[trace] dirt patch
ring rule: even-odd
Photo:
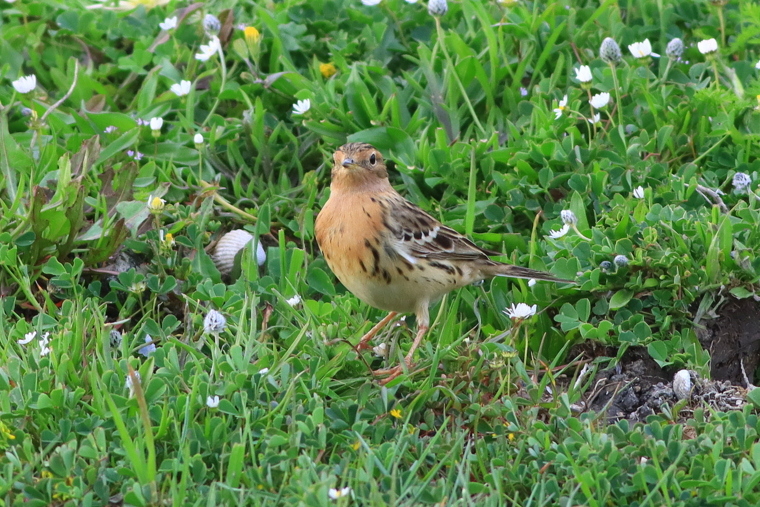
[[[757,383],[755,374],[760,364],[760,303],[751,298],[739,300],[731,300],[719,309],[717,318],[704,322],[705,328],[697,330],[697,336],[704,349],[710,353],[711,359],[711,375],[714,380],[727,380],[737,385],[744,385],[744,378],[741,367],[742,360],[750,382]]]
[[[683,371],[674,391],[674,377],[676,369],[662,368],[651,358],[644,347],[631,347],[616,366],[598,373],[584,402],[579,408],[605,413],[609,423],[622,419],[627,419],[633,422],[644,421],[647,416],[663,411],[664,406],[672,407],[681,400],[687,400],[679,405],[680,411],[677,418],[683,422],[690,417],[695,408],[707,406],[720,411],[740,409],[746,402],[747,385],[742,369],[742,361],[750,383],[759,383],[754,375],[760,365],[760,303],[751,299],[731,300],[720,308],[716,317],[704,322],[704,326],[696,331],[702,346],[711,354],[711,379],[702,379],[693,371]],[[613,358],[618,350],[586,342],[573,350],[571,356],[581,355],[590,358],[604,356]]]

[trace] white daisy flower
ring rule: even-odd
[[[555,114],[555,120],[559,119],[567,108],[568,96],[564,95],[563,99],[560,100],[557,108],[554,108],[553,111]]]
[[[569,232],[570,226],[566,224],[562,226],[562,228],[556,231],[554,230],[550,230],[549,237],[552,239],[556,239],[560,238],[564,236]]]
[[[713,38],[705,40],[699,41],[697,44],[698,48],[701,53],[707,55],[716,52],[718,49],[718,45],[716,39]]]
[[[589,66],[585,65],[581,65],[578,69],[574,69],[575,71],[575,79],[582,83],[587,83],[592,81],[593,77]]]
[[[37,333],[36,331],[31,331],[33,332],[26,333],[23,339],[17,341],[21,345],[25,345],[29,343],[36,337]]]
[[[524,303],[515,304],[513,303],[510,307],[502,311],[512,319],[517,320],[523,320],[532,316],[536,314],[537,310],[537,305],[533,305],[531,306]]]
[[[297,114],[301,115],[306,113],[310,109],[311,105],[310,99],[306,99],[302,100],[298,100],[293,106],[293,114]]]
[[[634,57],[638,58],[645,58],[651,56],[655,57],[659,57],[660,55],[652,52],[652,48],[649,39],[646,39],[642,42],[636,42],[628,46],[629,50]]]
[[[149,124],[152,131],[160,131],[162,127],[163,123],[163,118],[159,117],[154,117],[150,119],[150,123]]]
[[[164,20],[163,22],[159,23],[159,27],[163,30],[171,30],[177,27],[177,24],[178,20],[177,16],[172,16],[174,17],[169,17]]]
[[[329,488],[328,495],[330,499],[334,500],[350,495],[351,491],[351,487],[345,487],[341,489]]]
[[[200,61],[207,61],[218,52],[221,51],[221,44],[219,39],[217,36],[213,36],[210,41],[208,45],[203,45],[199,46],[200,52],[195,55],[195,58]]]
[[[30,75],[21,77],[16,80],[12,81],[12,86],[18,93],[25,94],[29,93],[35,89],[37,82],[36,75],[32,74]]]
[[[603,92],[598,94],[593,95],[589,102],[592,107],[596,109],[600,109],[604,107],[609,103],[610,99],[610,94],[606,92]]]
[[[188,95],[190,92],[192,87],[192,83],[187,80],[183,80],[179,83],[171,84],[170,90],[178,96],[180,97]]]

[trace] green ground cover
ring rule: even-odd
[[[620,352],[639,346],[663,368],[690,368],[708,377],[710,357],[697,340],[695,324],[729,300],[757,298],[760,243],[758,183],[760,176],[760,5],[750,1],[522,2],[364,0],[241,2],[3,0],[0,8],[0,505],[584,505],[757,505],[760,500],[760,422],[751,405],[728,414],[701,407],[683,424],[673,406],[637,425],[575,410],[592,392],[595,371],[616,365],[616,358],[579,359],[570,347],[593,340]],[[416,356],[415,368],[381,388],[370,370],[398,364],[416,329],[412,316],[381,334],[385,357],[351,347],[384,314],[361,303],[334,279],[314,241],[314,219],[328,195],[332,151],[347,141],[372,142],[390,162],[391,183],[407,198],[487,249],[503,252],[502,260],[577,280],[576,288],[502,278],[453,292],[431,308],[431,331]],[[245,249],[232,280],[221,275],[213,259],[213,243],[229,230],[244,228],[259,239],[267,258],[259,267],[254,247]],[[513,319],[504,310],[535,304],[536,315]]]

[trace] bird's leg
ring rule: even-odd
[[[388,376],[380,382],[380,385],[385,385],[397,377],[406,369],[410,369],[412,365],[412,361],[414,353],[419,346],[428,329],[428,325],[419,325],[415,339],[409,351],[404,360],[405,368],[401,365],[388,369],[380,370],[376,370],[372,373],[379,376]]]
[[[392,320],[397,316],[397,312],[390,312],[387,316],[378,323],[368,332],[362,337],[359,343],[356,347],[356,350],[359,351],[371,348],[368,343],[376,334]]]

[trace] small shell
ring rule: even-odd
[[[213,260],[222,275],[227,275],[233,270],[236,254],[255,238],[245,230],[234,230],[229,232],[220,238],[216,246],[213,256]],[[258,265],[263,265],[266,260],[266,254],[260,242],[257,245],[256,257]]]
[[[687,399],[691,396],[692,388],[693,388],[691,376],[689,370],[683,369],[675,374],[673,381],[673,392],[679,400]]]

